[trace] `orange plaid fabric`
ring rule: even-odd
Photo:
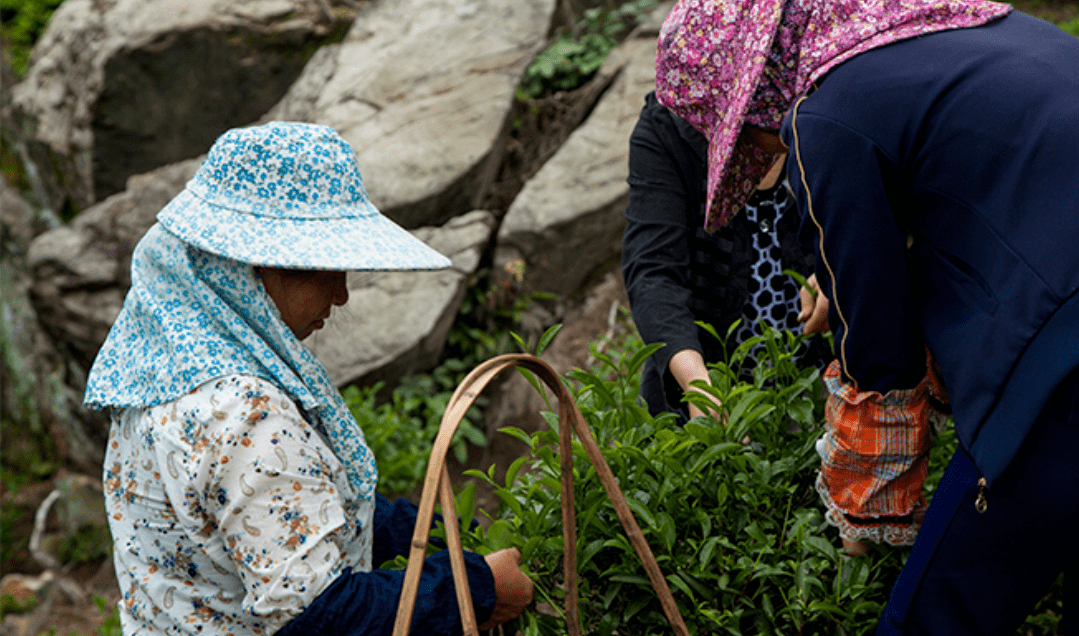
[[[838,358],[825,370],[824,381],[829,394],[825,411],[827,432],[817,445],[823,463],[817,482],[817,488],[825,504],[827,521],[839,528],[842,537],[852,540],[869,540],[905,546],[913,542],[926,505],[922,487],[926,478],[930,440],[929,419],[930,409],[929,394],[945,395],[938,374],[931,372],[913,389],[881,394],[877,392],[860,392],[842,379]],[[935,364],[930,360],[930,369],[935,371]]]

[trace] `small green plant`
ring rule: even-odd
[[[518,90],[518,98],[533,99],[541,96],[546,92],[568,91],[583,85],[602,65],[610,51],[618,43],[614,39],[599,33],[587,33],[576,39],[569,35],[562,36],[539,54],[527,68],[521,85]]]
[[[0,38],[6,42],[10,52],[12,68],[20,78],[26,73],[29,56],[33,46],[44,30],[53,13],[63,0],[1,0],[0,5],[0,22],[3,26],[0,30]]]
[[[575,33],[565,33],[559,36],[537,56],[525,71],[522,83],[518,90],[518,97],[524,100],[537,98],[548,92],[572,90],[582,85],[600,68],[610,52],[627,32],[643,18],[647,11],[656,6],[658,0],[630,0],[613,9],[597,7],[587,9],[576,25]]]
[[[107,525],[88,524],[78,529],[74,534],[70,536],[57,556],[61,563],[74,565],[99,561],[105,558],[111,557],[113,543],[110,531]]]
[[[501,274],[497,276],[490,270],[482,270],[474,275],[469,285],[469,290],[462,302],[457,319],[447,336],[444,358],[447,362],[456,359],[457,371],[470,369],[487,358],[512,350],[511,331],[517,327],[523,314],[534,302],[552,300],[557,296],[549,292],[520,290],[526,266],[522,260],[515,260],[503,266]]]
[[[98,596],[94,596],[93,600],[101,613],[106,615],[102,625],[96,629],[97,636],[122,636],[121,625],[118,611],[116,607],[110,607],[107,600]]]
[[[0,595],[0,621],[2,621],[4,616],[8,614],[21,614],[30,612],[39,605],[39,601],[37,597],[32,595],[28,597],[21,599],[12,594],[4,593]]]

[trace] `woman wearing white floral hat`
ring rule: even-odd
[[[405,572],[377,569],[378,565],[408,551],[416,508],[403,500],[391,503],[376,493],[377,468],[361,432],[320,363],[299,341],[323,326],[333,306],[347,302],[346,270],[430,270],[448,267],[449,261],[379,213],[369,201],[351,147],[329,127],[277,122],[222,134],[187,187],[163,209],[132,255],[132,289],[91,370],[85,400],[90,407],[111,409],[112,423],[104,473],[115,564],[123,597],[119,607],[124,634],[390,634]],[[515,616],[531,601],[532,583],[519,567],[519,553],[510,549],[486,556],[466,553],[466,567],[478,619],[486,629]],[[426,560],[413,622],[414,633],[455,634],[460,626],[448,556],[443,551]]]

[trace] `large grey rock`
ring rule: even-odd
[[[327,0],[68,0],[57,9],[36,48],[26,78],[13,89],[12,111],[8,115],[42,177],[50,206],[56,209],[67,201],[78,211],[124,188],[127,177],[204,153],[222,131],[254,121],[282,97],[320,44],[342,36],[356,11],[339,7],[327,13]]]
[[[67,377],[79,377],[81,370],[69,362],[43,327],[30,300],[31,277],[27,265],[28,252],[34,233],[44,225],[42,215],[0,177],[0,320],[0,347],[5,351],[0,366],[0,406],[6,423],[3,461],[17,472],[28,469],[28,463],[53,456],[53,450],[65,464],[89,471],[98,470],[103,456],[104,436],[80,425],[80,419],[90,417],[81,404],[81,393],[65,385]]]
[[[155,221],[157,212],[181,191],[201,163],[201,157],[165,167],[130,179],[127,189],[87,209],[70,223],[40,235],[31,244],[27,259],[34,281],[30,291],[32,299],[42,325],[62,343],[69,356],[87,371],[122,306],[130,281],[130,256],[137,242]]]
[[[311,61],[284,99],[270,111],[266,118],[314,122],[334,127],[355,148],[371,199],[388,216],[408,228],[440,224],[447,219],[478,207],[498,168],[506,140],[508,117],[523,71],[544,44],[555,0],[382,0],[359,13],[344,42],[322,49]]]
[[[430,272],[350,272],[348,284],[351,299],[336,313],[327,328],[311,336],[306,342],[327,368],[333,381],[340,386],[354,383],[369,384],[379,380],[393,382],[400,378],[435,366],[464,296],[471,276],[476,270],[493,232],[495,220],[489,212],[477,210],[453,219],[441,227],[423,227],[412,232],[419,238],[452,260],[452,268]]]
[[[611,53],[600,72],[619,74],[584,123],[525,185],[508,210],[498,233],[495,262],[500,268],[519,260],[523,265],[523,289],[549,291],[565,296],[577,290],[599,266],[620,254],[624,221],[623,212],[628,199],[628,141],[648,92],[654,89],[655,37],[630,38]]]

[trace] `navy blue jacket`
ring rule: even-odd
[[[347,570],[312,602],[305,611],[283,627],[275,636],[391,636],[406,570],[377,569],[370,572],[354,572]],[[461,623],[448,551],[443,550],[425,559],[411,625],[411,633],[435,636],[461,635]],[[376,509],[373,522],[373,548],[372,561],[376,566],[400,556],[408,556],[418,510],[416,505],[404,499],[398,499],[392,503],[376,492]],[[483,557],[476,553],[464,552],[466,569],[477,620],[481,625],[489,620],[494,610],[496,599],[493,576]],[[439,540],[431,540],[438,547],[445,547]],[[441,522],[441,515],[436,514],[433,523]]]
[[[1055,387],[1079,362],[1079,40],[1047,22],[1017,12],[982,27],[948,31],[903,41],[862,54],[834,68],[788,116],[780,134],[790,148],[789,181],[802,213],[803,237],[816,245],[818,278],[831,302],[830,321],[846,377],[864,391],[912,388],[924,374],[924,347],[928,346],[941,367],[952,404],[958,436],[990,483],[1004,471]]]

